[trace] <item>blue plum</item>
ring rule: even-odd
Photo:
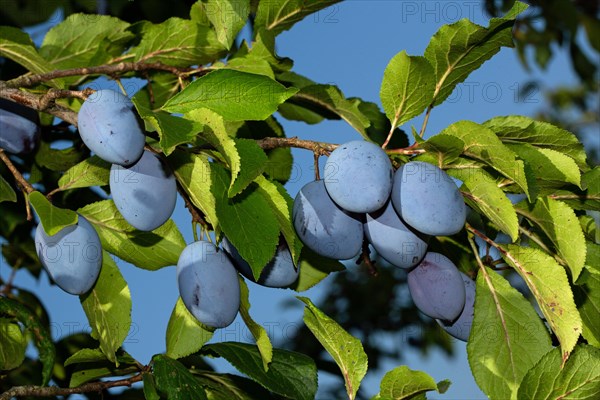
[[[34,110],[30,108],[5,99],[0,99],[0,148],[1,148],[11,153],[18,154],[31,152],[35,147],[40,137],[39,118],[38,113]]]
[[[452,321],[458,317],[463,309],[465,302],[465,293],[464,284],[460,272],[452,262],[448,258],[441,254],[433,252],[428,252],[418,266],[408,273],[408,284],[411,296],[415,304],[420,311],[432,318]]]
[[[237,315],[240,304],[240,289],[237,271],[224,251],[219,251],[212,243],[204,241],[197,241],[187,246],[180,255],[177,265],[177,275],[179,292],[185,306],[198,321],[213,328],[222,328],[231,324]]]
[[[144,151],[142,156],[138,162],[132,166],[128,167],[113,164],[110,173],[110,188],[116,206],[123,217],[135,228],[144,231],[150,231],[156,229],[167,221],[173,213],[176,202],[177,191],[175,177],[169,168],[160,157],[148,151]]]
[[[395,209],[407,224],[421,232],[430,235],[451,235],[460,231],[466,222],[466,206],[456,184],[443,170],[429,163],[415,161],[405,164],[396,171],[391,196]]]
[[[38,225],[35,236],[35,242],[36,252],[41,263],[54,282],[65,292],[75,295],[80,295],[89,291],[97,280],[102,264],[102,249],[100,239],[94,228],[83,216],[79,215],[77,224],[66,227],[54,235],[50,236],[44,231],[42,224]]]
[[[298,279],[299,273],[299,268],[294,265],[289,248],[283,239],[278,246],[274,257],[263,269],[257,283],[254,277],[250,266],[241,256],[237,250],[225,236],[221,244],[223,248],[233,260],[234,265],[241,274],[250,280],[266,287],[282,288],[287,287],[294,283]]]
[[[303,243],[309,248],[318,254],[329,258],[341,260],[352,258],[358,254],[361,249],[364,235],[362,223],[360,216],[344,210],[334,203],[327,193],[323,180],[309,182],[298,192],[293,205],[293,221],[296,232]]]
[[[362,213],[375,211],[383,207],[389,198],[392,188],[393,170],[392,165],[385,151],[375,144],[364,141],[351,141],[337,147],[330,155],[326,163],[324,171],[325,177],[325,186],[332,200],[343,209],[351,212]]]
[[[448,333],[454,337],[465,342],[468,341],[474,316],[474,306],[476,286],[474,282],[466,275],[461,272],[461,276],[464,283],[465,293],[465,304],[461,313],[456,320],[452,322],[444,321],[437,319],[438,324]]]
[[[133,164],[141,157],[145,142],[145,138],[133,108],[133,104],[127,96],[112,90],[98,90],[83,103],[78,114],[78,126],[80,135],[86,146],[104,160],[111,163],[126,166]]]
[[[417,265],[423,258],[427,250],[427,237],[412,230],[404,224],[394,209],[392,204],[390,202],[381,210],[366,215],[366,221],[364,225],[364,233],[379,255],[395,266],[402,268],[411,268]]]

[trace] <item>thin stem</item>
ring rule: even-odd
[[[422,149],[412,148],[408,147],[410,148],[403,148],[386,150],[387,155],[388,154],[392,154],[411,155],[422,154],[426,152],[426,150]]]
[[[378,276],[378,271],[374,261],[371,260],[370,255],[369,242],[365,238],[362,245],[362,251],[360,256],[355,263],[359,264],[363,263],[366,265],[371,276],[375,277]]]
[[[431,103],[428,107],[426,112],[422,126],[420,131],[419,134],[420,137],[423,137],[426,129],[431,112],[434,106],[433,107],[433,103]]]
[[[16,276],[16,274],[21,264],[22,259],[18,259],[20,260],[12,267],[9,277],[5,283],[4,281],[4,286],[0,291],[0,295],[8,295],[12,289],[14,280]]]
[[[206,69],[201,67],[199,68],[182,68],[171,66],[156,62],[122,62],[115,64],[110,64],[92,67],[58,70],[43,74],[24,75],[6,82],[8,87],[15,88],[31,87],[43,82],[49,81],[59,78],[75,76],[106,75],[114,76],[128,72],[141,71],[148,71],[152,70],[169,72],[177,76],[188,76],[205,73]]]
[[[62,388],[55,386],[44,387],[40,386],[17,386],[12,388],[0,395],[0,400],[9,400],[15,397],[45,397],[66,396],[74,394],[78,394],[94,392],[102,392],[108,389],[116,387],[129,387],[143,379],[143,374],[140,373],[129,378],[113,381],[105,381],[88,383],[74,388]]]
[[[29,107],[35,110],[42,111],[55,116],[77,127],[77,113],[63,106],[53,103],[46,104],[42,100],[43,96],[40,96],[14,88],[7,86],[6,82],[0,81],[0,98],[4,98]]]
[[[4,150],[0,149],[0,158],[4,163],[12,174],[18,183],[26,192],[28,194],[32,193],[35,190],[31,184],[25,179],[12,162],[6,154]]]
[[[314,154],[313,152],[314,160],[315,179],[316,181],[320,180],[319,162],[319,158],[320,156],[316,151]]]
[[[383,149],[385,149],[391,140],[394,132],[397,126],[398,119],[398,115],[396,115],[391,125],[390,131],[389,131],[388,135],[385,140],[381,147]]]

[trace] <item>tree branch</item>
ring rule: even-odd
[[[46,102],[42,100],[44,96],[40,96],[14,88],[9,87],[6,82],[0,81],[0,97],[13,101],[39,111],[43,111],[59,118],[77,127],[77,113],[67,108],[54,103]],[[73,97],[80,97],[76,94],[73,94]]]
[[[182,68],[171,66],[156,62],[147,63],[141,62],[121,62],[117,64],[112,64],[89,67],[58,70],[43,74],[25,75],[16,78],[6,82],[7,86],[13,88],[26,87],[30,87],[40,83],[59,78],[75,76],[106,75],[112,76],[129,72],[147,71],[152,70],[169,72],[179,77],[185,77],[208,72],[210,70],[203,67],[195,68]]]
[[[28,396],[33,397],[44,397],[65,396],[73,394],[77,394],[95,392],[101,392],[108,389],[116,387],[129,387],[134,383],[142,381],[143,377],[142,372],[129,378],[113,381],[104,381],[88,383],[74,388],[62,388],[55,386],[44,387],[40,386],[17,386],[12,388],[0,395],[0,400],[10,400],[15,397],[24,397]]]
[[[4,150],[0,148],[0,158],[4,163],[12,174],[20,186],[29,194],[35,190],[31,184],[25,179],[12,162],[6,154]]]
[[[263,139],[257,140],[257,144],[263,149],[267,150],[276,148],[289,147],[301,148],[313,151],[315,154],[324,155],[328,155],[340,145],[336,144],[298,139],[297,137],[287,138],[268,137]]]

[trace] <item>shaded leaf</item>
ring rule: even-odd
[[[66,190],[94,186],[101,186],[109,184],[110,166],[112,165],[96,156],[92,156],[67,170],[59,180],[58,183],[60,190]]]
[[[412,370],[405,366],[400,366],[386,373],[383,378],[380,384],[380,393],[374,398],[377,400],[396,400],[411,399],[420,394],[430,391],[438,391],[438,385],[432,377],[421,371]]]
[[[103,249],[140,268],[154,270],[177,263],[179,256],[186,244],[174,221],[170,220],[152,232],[139,231],[129,225],[125,219],[121,216],[112,200],[104,200],[99,202],[89,204],[78,210],[95,228],[101,240]]]
[[[205,350],[214,352],[227,360],[237,369],[271,391],[286,397],[301,400],[314,399],[317,389],[317,371],[314,361],[310,358],[303,354],[280,349],[273,349],[273,356],[272,361],[267,372],[262,367],[262,358],[256,346],[237,342],[224,342],[204,346]]]
[[[27,345],[27,340],[18,324],[13,322],[9,319],[4,318],[0,318],[0,370],[4,371],[13,369],[21,365],[25,357],[25,352]]]
[[[207,400],[206,394],[199,381],[190,373],[186,367],[176,360],[164,355],[157,355],[153,357],[153,368],[156,386],[160,392],[164,393],[169,400]]]
[[[11,202],[16,202],[17,198],[16,194],[14,190],[6,180],[1,176],[0,177],[0,202],[8,201]]]
[[[309,1],[303,0],[271,0],[259,2],[256,15],[255,24],[257,29],[262,28],[277,34],[289,29],[297,22],[301,21],[307,16],[320,10],[328,7],[342,0],[313,0]]]

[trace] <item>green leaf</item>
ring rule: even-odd
[[[114,367],[114,363],[109,360],[99,347],[96,349],[84,348],[75,353],[66,360],[63,365],[66,366],[85,363],[93,363],[98,364],[103,363],[110,367]],[[120,366],[137,366],[137,361],[124,351],[121,350],[115,354]]]
[[[244,260],[250,264],[255,277],[259,277],[264,266],[272,259],[279,241],[279,235],[280,229],[278,221],[268,202],[259,191],[256,184],[252,184],[241,194],[233,198],[228,198],[227,193],[230,177],[227,171],[219,165],[213,164],[211,170],[211,176],[212,182],[211,191],[214,195],[216,200],[216,211],[221,228],[229,240],[238,251]]]
[[[344,266],[340,261],[320,256],[306,247],[303,246],[298,265],[299,265],[299,277],[292,287],[294,291],[301,292],[306,291],[327,277],[331,273],[345,270]]]
[[[520,144],[514,144],[506,143],[506,146],[529,164],[534,171],[536,179],[550,181],[570,183],[579,186],[581,185],[581,173],[575,161],[570,157],[555,150],[544,148],[540,148],[526,143]]]
[[[483,162],[514,182],[531,198],[530,194],[523,161],[517,159],[515,154],[501,142],[494,132],[472,121],[459,121],[447,127],[441,133],[457,137],[465,143],[463,154],[469,157]]]
[[[573,133],[555,126],[546,122],[536,121],[526,116],[503,116],[493,118],[483,123],[484,126],[496,133],[501,140],[506,143],[528,143],[537,147],[551,149],[570,157],[574,159],[578,166],[584,170],[588,169],[584,147]]]
[[[92,156],[67,170],[59,180],[58,185],[61,191],[72,189],[94,186],[101,186],[108,185],[109,181],[110,170],[111,164],[103,160],[96,156]]]
[[[275,112],[278,106],[298,91],[296,88],[286,88],[279,83],[263,75],[259,75],[226,69],[220,69],[197,79],[183,90],[168,101],[162,108],[167,111],[185,113],[202,107],[211,109],[221,115],[226,120],[236,121],[249,120],[263,120]]]
[[[210,400],[253,400],[258,399],[262,400],[277,399],[281,398],[266,390],[261,386],[250,379],[235,375],[229,374],[221,374],[208,371],[196,371],[195,376],[202,384]]]
[[[25,357],[25,351],[27,347],[27,340],[18,324],[13,322],[9,319],[4,318],[0,318],[0,371],[10,370],[16,368],[21,365]]]
[[[15,300],[4,297],[0,297],[0,315],[5,316],[13,317],[23,324],[27,332],[30,333],[33,340],[38,351],[39,359],[42,364],[42,385],[47,385],[51,378],[55,360],[56,351],[52,337],[45,325],[43,325],[36,315],[29,308]]]
[[[515,17],[526,9],[528,5],[517,1],[509,12],[502,18],[491,18],[488,28],[480,26],[466,19],[462,19],[452,24],[442,26],[431,39],[429,44],[425,51],[425,58],[433,65],[436,81],[436,85],[432,105],[439,105],[449,96],[457,85],[465,80],[471,72],[477,69],[486,61],[499,52],[501,47],[514,47],[512,33]]]
[[[225,342],[207,345],[203,349],[216,353],[227,360],[238,370],[254,380],[267,389],[278,394],[292,399],[305,400],[314,399],[317,389],[317,370],[314,361],[306,355],[281,349],[273,349],[273,359],[267,372],[262,367],[262,358],[256,346],[237,342]]]
[[[549,197],[563,202],[567,204],[571,207],[578,210],[593,210],[600,211],[600,167],[596,166],[596,167],[584,173],[581,177],[581,185],[584,190],[553,190],[548,193]]]
[[[160,392],[164,393],[169,400],[207,400],[206,394],[199,381],[189,371],[186,367],[176,360],[164,355],[157,355],[153,357],[153,368],[156,385]]]
[[[549,198],[538,198],[534,204],[523,201],[516,205],[517,212],[522,215],[535,224],[538,225],[555,246],[559,255],[565,260],[570,270],[572,276],[572,280],[576,281],[583,268],[586,258],[586,244],[582,229],[578,219],[573,210],[567,205],[559,201],[553,200]]]
[[[598,323],[598,315],[600,315],[600,271],[591,267],[586,266],[580,275],[576,283],[573,287],[573,291],[575,296],[575,301],[581,317],[583,326],[583,337],[591,344],[600,348],[600,326]]]
[[[546,352],[552,349],[551,340],[546,328],[527,299],[499,274],[489,268],[485,267],[479,271],[476,283],[476,294],[473,324],[467,348],[469,363],[476,382],[489,398],[500,399],[516,399],[520,382],[530,368],[534,366]]]
[[[166,266],[175,265],[186,244],[174,221],[170,220],[155,230],[150,232],[139,231],[130,226],[118,211],[112,200],[106,200],[94,203],[90,203],[77,211],[93,224],[100,237],[103,249],[140,268],[151,270],[156,270]]]
[[[16,202],[17,198],[16,194],[14,190],[6,180],[1,176],[0,177],[0,202],[8,201],[11,202]]]
[[[45,36],[39,52],[53,67],[52,69],[64,69],[106,64],[111,58],[122,54],[129,42],[135,36],[127,30],[129,23],[108,15],[82,14],[70,14],[65,20],[51,28]]]
[[[369,119],[360,111],[359,106],[361,102],[359,99],[346,99],[340,90],[337,86],[314,84],[316,85],[305,86],[289,100],[290,103],[307,108],[329,119],[336,119],[340,118],[344,120],[364,137],[369,140],[366,131],[370,124]]]
[[[265,59],[257,57],[252,54],[247,54],[244,56],[228,59],[227,64],[217,63],[213,64],[213,67],[221,67],[254,74],[267,76],[272,79],[276,79],[271,64]]]
[[[537,249],[517,246],[518,245],[502,245],[502,256],[507,263],[516,270],[523,279],[536,299],[539,306],[552,330],[556,335],[561,345],[563,361],[567,360],[582,331],[582,322],[573,299],[573,294],[565,271],[552,257]]]
[[[258,185],[259,191],[270,205],[279,223],[280,231],[283,235],[287,243],[291,253],[293,262],[297,265],[303,245],[301,241],[298,237],[295,231],[292,220],[292,216],[293,200],[283,186],[276,182],[268,180],[264,176],[260,176],[255,180]]]
[[[85,157],[81,150],[74,147],[71,147],[63,149],[57,149],[51,148],[50,143],[42,140],[39,144],[37,151],[35,154],[35,161],[38,165],[49,169],[52,171],[60,172],[65,171],[79,163]]]
[[[20,29],[8,26],[0,26],[0,56],[10,59],[26,68],[31,72],[37,74],[43,74],[51,71],[48,65],[48,61],[39,55],[29,35]]]
[[[547,353],[534,368],[530,370],[524,378],[519,389],[519,399],[591,399],[600,397],[600,350],[588,345],[578,345],[570,358],[562,368],[561,354],[558,348]]]
[[[394,128],[400,125],[423,112],[433,99],[435,79],[433,68],[426,58],[419,56],[410,56],[403,50],[392,58],[385,70],[380,92],[381,103],[387,116]]]
[[[245,25],[250,11],[250,0],[205,0],[197,2],[204,10],[204,14],[215,28],[218,41],[229,50],[234,40],[238,33]]]
[[[377,104],[370,102],[360,100],[358,107],[360,111],[369,121],[369,125],[366,131],[369,140],[381,146],[386,140],[391,128],[391,123],[385,114],[382,112]],[[389,149],[404,148],[409,145],[407,134],[402,130],[397,128],[393,132],[392,137],[387,146]],[[356,98],[349,98],[353,102]]]
[[[144,373],[142,379],[143,377],[143,388],[144,396],[146,400],[160,400],[160,396],[157,391],[155,380],[153,375],[149,373]]]
[[[49,236],[53,236],[64,228],[76,224],[78,221],[78,216],[76,212],[68,209],[63,209],[53,206],[44,195],[37,191],[33,191],[29,196],[29,200],[36,212],[39,218],[44,230]]]
[[[379,394],[375,398],[378,400],[397,400],[412,399],[416,396],[424,393],[428,391],[438,390],[438,386],[433,378],[424,372],[412,370],[405,366],[400,366],[386,373],[381,381]]]
[[[427,152],[420,156],[423,161],[426,161],[423,156],[427,156],[427,161],[443,169],[447,165],[457,160],[459,156],[463,151],[465,144],[461,139],[455,136],[444,134],[438,134],[433,136],[421,144],[421,147],[427,151]]]
[[[243,190],[258,176],[262,173],[268,160],[266,155],[262,149],[253,140],[235,139],[229,135],[225,124],[222,117],[218,114],[208,109],[198,109],[187,114],[186,116],[201,123],[206,127],[201,137],[205,139],[221,153],[229,165],[232,176],[228,191],[228,196],[232,197],[238,194]]]
[[[205,215],[207,220],[212,226],[216,233],[220,232],[219,222],[216,212],[216,200],[215,196],[211,190],[213,183],[212,164],[205,155],[196,155],[183,152],[174,152],[169,159],[172,163],[175,175],[179,183],[190,199],[193,204]]]
[[[106,356],[101,349],[97,349],[83,348],[75,353],[64,361],[63,365],[66,367],[70,365],[81,363],[95,363],[99,362],[108,361]]]
[[[306,297],[297,297],[306,304],[303,320],[309,329],[325,349],[333,358],[341,371],[345,382],[346,389],[349,399],[354,399],[359,388],[360,384],[366,373],[368,364],[367,356],[360,341],[349,334],[335,321],[322,312]]]
[[[107,358],[118,366],[118,361],[115,354],[117,350],[122,344],[127,336],[131,325],[131,312],[132,304],[130,291],[117,266],[108,253],[104,252],[102,268],[99,277],[91,291],[80,296],[82,306],[92,329],[91,336],[100,341],[100,348]]]
[[[71,388],[80,386],[85,383],[107,377],[115,377],[129,375],[140,371],[137,365],[126,365],[122,364],[118,367],[108,361],[104,362],[94,363],[88,363],[77,365],[71,376],[69,384]]]
[[[273,347],[266,331],[263,327],[252,319],[249,312],[250,308],[249,291],[244,279],[240,277],[240,297],[241,299],[239,312],[248,328],[254,337],[258,350],[261,356],[263,367],[266,373],[268,370],[273,357]]]
[[[470,168],[465,169],[451,169],[447,170],[448,174],[464,182],[460,189],[465,197],[465,202],[472,208],[489,218],[498,228],[511,237],[513,241],[517,240],[519,232],[517,215],[511,202],[500,188],[495,180],[484,169]]]
[[[342,0],[313,0],[309,1],[303,0],[271,0],[259,2],[255,22],[256,29],[262,28],[277,34],[289,29],[296,23],[302,20],[307,16],[334,4]]]
[[[140,91],[131,98],[140,116],[146,122],[146,130],[158,132],[159,138],[159,144],[165,155],[171,154],[177,145],[193,142],[198,134],[203,128],[201,124],[180,117],[174,116],[162,111],[152,111],[148,91]]]
[[[201,65],[209,63],[218,59],[225,54],[225,48],[219,43],[216,33],[209,27],[198,24],[194,21],[173,17],[159,24],[144,23],[141,28],[142,38],[138,46],[131,49],[128,54],[133,55],[136,62],[159,62],[169,65],[183,67],[188,67],[192,65]]]
[[[179,297],[171,315],[168,324],[166,334],[166,355],[175,359],[181,358],[197,352],[204,344],[212,338],[213,332],[205,329],[191,314],[185,306],[181,298]]]

